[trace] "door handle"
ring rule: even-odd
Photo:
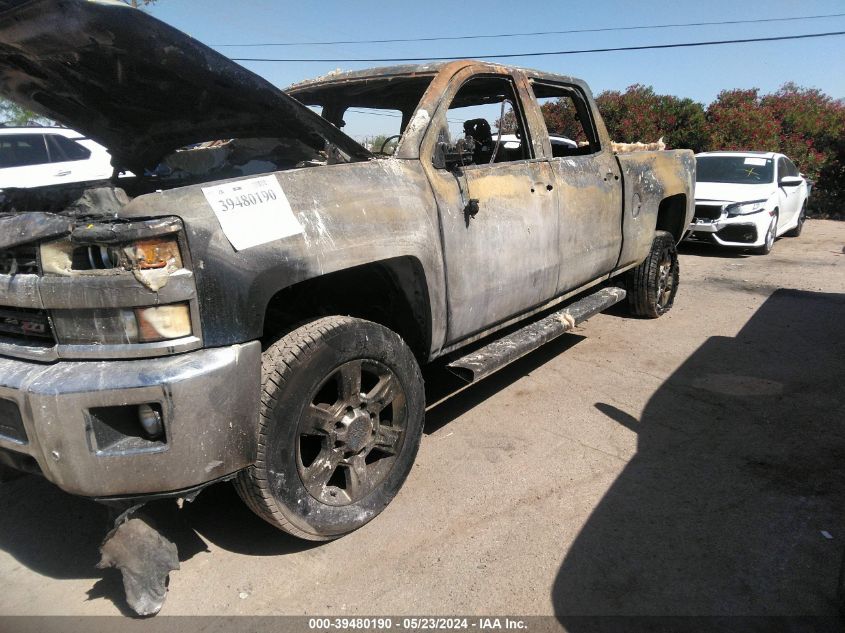
[[[70,175],[70,170],[65,170],[57,172],[54,176],[56,177],[60,177]]]

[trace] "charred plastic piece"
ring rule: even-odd
[[[119,524],[109,532],[100,548],[101,559],[97,567],[101,569],[116,567],[121,571],[127,603],[138,615],[148,616],[157,614],[162,607],[166,597],[169,573],[180,569],[176,545],[167,539],[146,520],[140,517],[133,517]]]
[[[73,223],[69,218],[50,213],[29,213],[24,215],[12,216],[0,216],[0,251],[38,240],[44,240],[62,236],[67,234],[71,231]]]

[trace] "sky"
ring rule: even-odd
[[[223,47],[218,45],[272,42],[298,42],[475,35],[805,16],[845,12],[845,0],[771,0],[746,3],[735,0],[660,0],[544,1],[456,0],[419,2],[366,0],[281,2],[269,0],[203,0],[160,0],[147,11],[230,57],[342,58],[478,56],[482,55],[778,36],[845,30],[845,17],[770,23],[708,26],[454,41],[259,47]],[[653,86],[656,92],[688,97],[707,105],[723,89],[755,87],[770,93],[787,81],[819,89],[836,98],[845,98],[845,36],[825,38],[673,49],[533,57],[498,61],[581,77],[596,94],[605,90],[622,90],[635,83]],[[241,63],[280,87],[337,69],[352,70],[388,64],[336,62]]]

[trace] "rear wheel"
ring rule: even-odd
[[[626,283],[629,309],[634,315],[650,318],[656,318],[669,311],[673,304],[679,281],[679,264],[675,238],[671,233],[664,231],[656,231],[649,257],[636,268],[627,273]]]
[[[263,383],[258,458],[254,466],[241,473],[236,481],[236,489],[249,507],[266,521],[294,535],[309,540],[326,540],[339,537],[360,527],[379,514],[396,495],[410,471],[420,442],[424,416],[424,391],[420,371],[413,354],[398,335],[379,324],[347,317],[326,317],[307,324],[282,337],[263,354]]]

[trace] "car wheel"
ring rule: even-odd
[[[796,226],[788,232],[786,234],[787,236],[792,237],[797,237],[801,235],[803,228],[804,223],[806,219],[806,200],[801,209]]]
[[[763,245],[757,248],[756,251],[758,254],[765,255],[769,254],[773,248],[776,237],[778,218],[778,214],[775,213],[767,231]]]
[[[260,413],[257,463],[239,474],[235,487],[248,506],[269,523],[300,538],[311,540],[331,540],[357,529],[379,514],[397,494],[412,466],[420,443],[424,417],[425,399],[420,369],[410,349],[396,333],[376,323],[348,317],[326,317],[307,323],[277,340],[263,353],[263,392]]]
[[[673,304],[679,281],[679,263],[675,239],[671,233],[657,230],[649,255],[644,262],[627,274],[626,284],[629,309],[634,315],[651,318],[656,318],[669,311]]]

